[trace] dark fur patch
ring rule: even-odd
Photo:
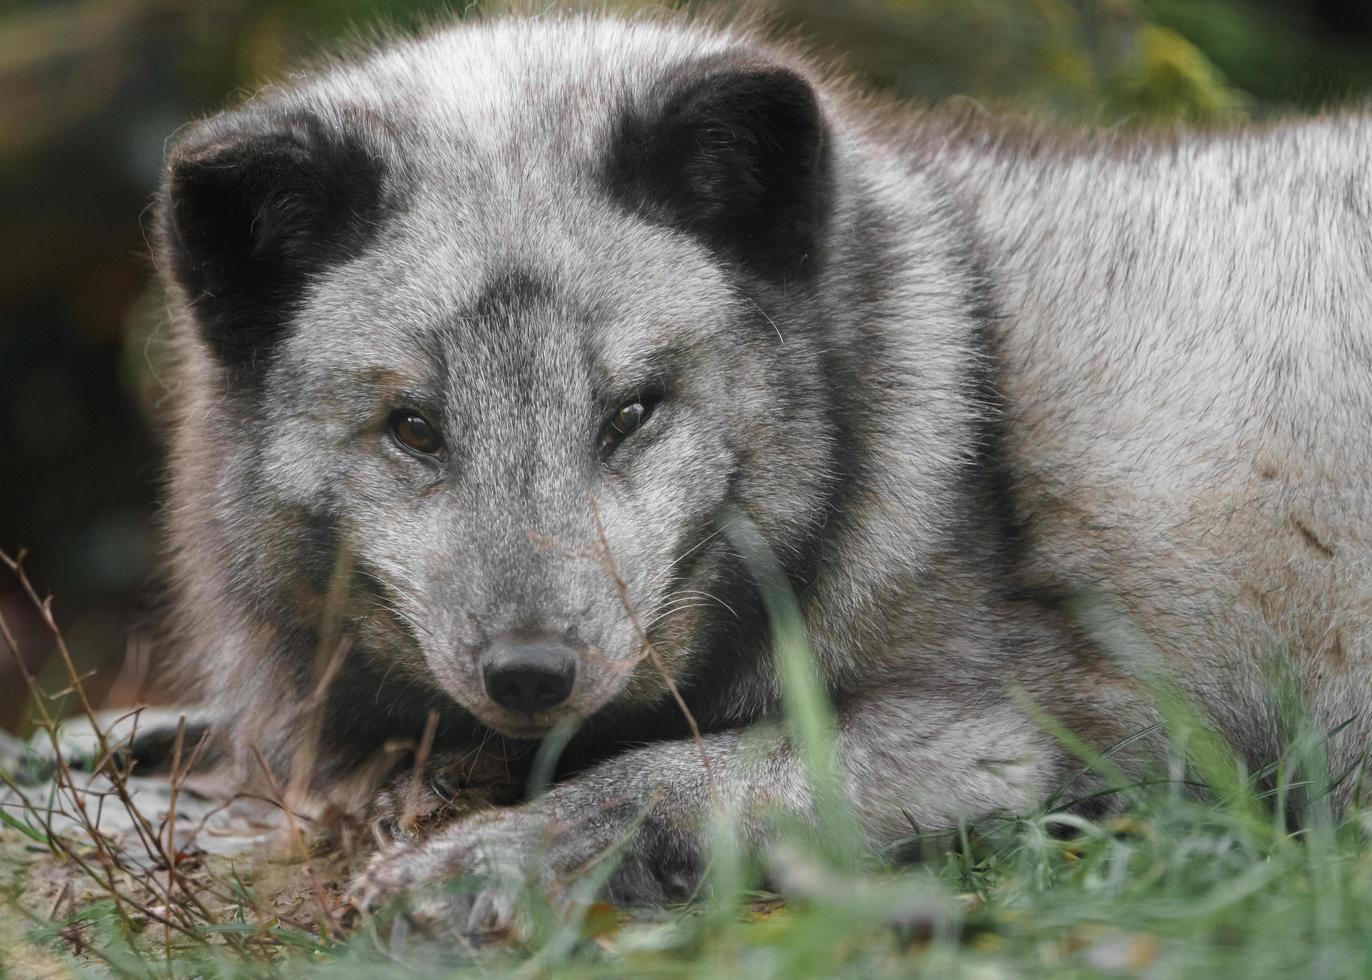
[[[302,571],[312,590],[321,595],[326,595],[333,585],[333,579],[338,567],[338,552],[341,545],[341,535],[334,501],[323,501],[319,507],[303,515],[298,554],[300,558]]]
[[[303,110],[281,111],[264,107],[216,118],[196,129],[174,149],[164,186],[160,222],[176,277],[187,288],[207,343],[226,368],[250,368],[260,361],[287,325],[311,274],[358,255],[376,235],[376,217],[387,195],[388,169],[373,138]]]
[[[554,287],[534,270],[521,266],[512,266],[497,275],[493,276],[484,283],[483,288],[473,305],[472,314],[478,317],[489,317],[512,316],[541,302],[550,302],[555,295]]]
[[[450,747],[466,748],[490,742],[494,751],[501,751],[501,737],[485,728],[450,698],[427,685],[416,684],[413,678],[387,669],[383,660],[366,650],[350,651],[347,669],[342,671],[328,692],[320,736],[341,771],[360,764],[384,749],[388,742],[419,744],[431,710],[438,713],[439,723],[434,740],[435,750]]]
[[[655,106],[626,106],[620,118],[601,180],[611,196],[638,213],[693,234],[729,259],[770,280],[788,280],[807,274],[818,264],[829,210],[829,138],[814,91],[806,80],[786,67],[734,58],[705,59],[687,64],[659,87],[659,100]]]

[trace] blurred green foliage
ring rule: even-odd
[[[94,665],[122,662],[129,605],[155,569],[153,509],[159,468],[153,422],[165,398],[154,355],[161,313],[140,223],[160,169],[165,141],[187,118],[204,113],[348,38],[368,38],[382,25],[407,31],[478,8],[461,0],[0,0],[0,548],[31,547],[31,571],[59,597],[58,609]],[[1372,88],[1372,4],[1364,0],[772,0],[766,11],[876,87],[919,101],[973,100],[994,110],[1108,124],[1145,119],[1223,124],[1249,116],[1358,97]],[[0,656],[0,726],[14,721],[10,665]],[[727,11],[744,0],[695,0],[676,5]],[[0,613],[21,617],[6,583],[0,582]]]
[[[1372,88],[1372,4],[1364,0],[1311,0],[1304,2],[1277,0],[1140,0],[1139,9],[1154,23],[1176,31],[1198,47],[1232,85],[1250,95],[1262,113],[1294,107],[1313,109],[1360,99]]]
[[[786,18],[807,33],[843,49],[847,60],[874,84],[925,102],[964,96],[1000,108],[1062,118],[1110,121],[1135,116],[1213,121],[1234,118],[1246,101],[1210,64],[1204,54],[1181,35],[1149,23],[1130,0],[871,0],[839,4],[816,0],[791,0],[783,4]]]

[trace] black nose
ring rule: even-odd
[[[494,641],[482,656],[482,672],[485,689],[490,698],[502,707],[529,715],[548,710],[567,700],[573,688],[576,670],[576,654],[571,646],[557,639],[517,640],[510,638]]]

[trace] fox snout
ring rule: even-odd
[[[571,694],[575,685],[577,661],[577,650],[565,641],[551,636],[520,638],[507,636],[494,640],[481,655],[480,664],[483,686],[488,697],[499,706],[513,712],[529,716],[550,710],[565,702]]]

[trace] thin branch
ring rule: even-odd
[[[686,721],[690,729],[702,761],[711,798],[717,801],[718,795],[713,770],[701,730],[664,663],[642,626],[629,595],[628,587],[620,573],[610,545],[596,500],[592,495],[589,501],[599,543],[597,557],[603,569],[615,585],[620,602],[641,645],[644,653],[658,671]]]

